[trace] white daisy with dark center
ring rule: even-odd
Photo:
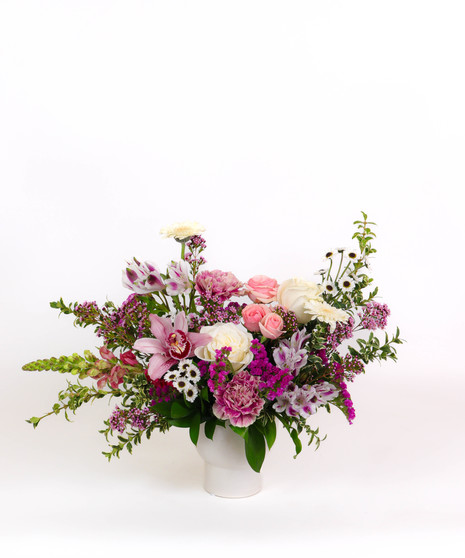
[[[348,278],[341,279],[343,280],[339,282],[340,287],[342,290],[347,292],[352,291],[355,285],[355,283],[352,279]]]

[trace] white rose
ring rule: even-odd
[[[205,333],[211,336],[212,340],[206,345],[195,349],[195,355],[202,360],[213,361],[216,359],[216,350],[220,350],[224,347],[231,347],[232,350],[228,358],[236,372],[246,367],[253,360],[253,354],[250,349],[253,336],[249,333],[241,329],[238,325],[230,323],[219,323],[212,326],[205,326],[201,328],[200,332]]]
[[[319,295],[323,292],[323,286],[298,278],[292,278],[281,283],[277,293],[277,300],[278,304],[295,313],[298,322],[302,324],[309,322],[312,318],[305,310],[305,305],[312,300],[322,300]]]
[[[205,227],[200,224],[196,222],[190,221],[183,221],[185,222],[175,223],[169,226],[162,228],[160,232],[161,235],[166,238],[174,238],[179,240],[183,240],[199,234],[205,231]]]

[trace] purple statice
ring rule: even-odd
[[[305,328],[294,333],[291,338],[287,339],[281,340],[277,348],[274,349],[273,354],[274,361],[279,368],[283,369],[285,368],[290,370],[295,375],[297,375],[300,369],[307,363],[308,357],[307,351],[303,348],[310,335],[306,333]]]
[[[288,387],[293,377],[288,368],[284,367],[283,368],[275,366],[269,361],[265,347],[258,340],[254,339],[249,350],[254,354],[254,358],[248,367],[251,374],[259,377],[260,381],[259,386],[259,390],[264,393],[268,400],[273,400],[280,396]]]
[[[116,406],[109,420],[110,427],[114,430],[116,430],[120,433],[123,433],[129,424],[134,429],[144,430],[150,425],[150,412],[148,408],[141,409],[135,408],[124,410]]]
[[[231,298],[242,294],[243,290],[243,283],[232,273],[219,270],[214,270],[210,271],[204,271],[198,274],[196,278],[196,289],[202,299],[206,301],[212,301],[218,303],[222,303]]]
[[[293,384],[280,396],[277,399],[273,406],[274,410],[279,413],[284,412],[291,417],[301,416],[306,419],[311,415],[315,414],[320,406],[325,405],[330,401],[336,398],[340,391],[333,385],[327,382],[321,382],[314,385],[305,385],[301,387]]]
[[[358,314],[360,318],[360,325],[363,329],[374,330],[379,328],[384,329],[387,324],[387,318],[390,314],[390,310],[386,304],[382,304],[375,301],[372,301],[367,303],[363,311]]]
[[[113,306],[105,305],[101,312],[101,320],[96,330],[97,336],[104,338],[108,345],[116,346],[118,345],[123,346],[132,347],[136,339],[143,337],[150,329],[149,313],[146,304],[139,299],[136,294],[131,294],[122,304],[120,308],[114,308]]]
[[[247,305],[236,302],[229,302],[226,306],[210,301],[204,300],[201,302],[202,306],[198,310],[199,314],[189,314],[189,327],[196,330],[203,326],[212,325],[218,323],[230,323],[239,324],[240,322],[242,309]],[[200,304],[200,300],[196,302]]]
[[[219,388],[225,384],[227,377],[230,372],[230,369],[226,361],[229,355],[232,351],[232,347],[223,347],[220,349],[215,351],[216,357],[215,361],[208,366],[209,379],[207,383],[209,389],[212,393],[216,393]]]
[[[333,377],[335,381],[339,385],[340,391],[340,395],[344,398],[343,403],[346,409],[346,414],[349,424],[352,424],[354,419],[356,415],[350,393],[347,389],[347,385],[344,380],[344,367],[341,363],[334,362],[332,366],[333,372]]]
[[[329,326],[326,342],[326,347],[334,351],[345,340],[353,337],[354,323],[355,323],[353,317],[349,317],[348,322],[337,322],[335,328],[333,332],[331,332]]]

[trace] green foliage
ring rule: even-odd
[[[389,358],[395,361],[397,360],[397,351],[395,345],[402,344],[403,340],[399,338],[400,332],[398,327],[395,334],[390,339],[386,332],[384,342],[382,342],[375,336],[373,332],[370,333],[368,339],[357,339],[358,349],[349,346],[349,351],[353,356],[357,356],[359,358],[366,364],[375,360],[381,361]]]
[[[85,404],[104,397],[108,395],[115,396],[119,396],[122,394],[120,390],[112,390],[110,391],[100,390],[95,387],[84,386],[78,382],[74,384],[69,381],[67,389],[63,390],[58,393],[58,403],[53,404],[52,411],[39,417],[33,417],[25,422],[31,423],[35,429],[42,419],[53,414],[58,414],[63,411],[66,420],[70,421],[68,413],[70,410],[74,415],[78,408]]]

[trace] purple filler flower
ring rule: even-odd
[[[259,396],[258,389],[259,379],[251,375],[245,370],[237,373],[229,383],[224,386],[220,386],[215,393],[216,401],[213,406],[213,412],[217,418],[225,420],[229,419],[232,425],[242,427],[247,427],[252,424],[260,413],[264,405],[265,401]]]
[[[146,294],[157,291],[163,290],[165,286],[159,273],[154,264],[147,262],[139,262],[135,257],[132,262],[128,262],[126,268],[123,272],[122,277],[123,285],[138,294]]]
[[[146,353],[153,354],[149,362],[148,371],[149,377],[153,380],[160,378],[175,364],[181,360],[187,358],[192,357],[196,348],[207,344],[211,341],[211,337],[207,334],[188,332],[187,320],[184,311],[176,315],[173,326],[170,318],[163,318],[153,314],[150,315],[151,327],[151,331],[156,339],[148,338],[138,339],[134,345],[134,349]]]
[[[196,289],[200,296],[207,300],[212,300],[216,302],[221,303],[236,295],[242,295],[243,291],[243,284],[239,281],[235,275],[230,272],[225,272],[218,270],[214,270],[212,271],[205,271],[198,274],[196,278]]]

